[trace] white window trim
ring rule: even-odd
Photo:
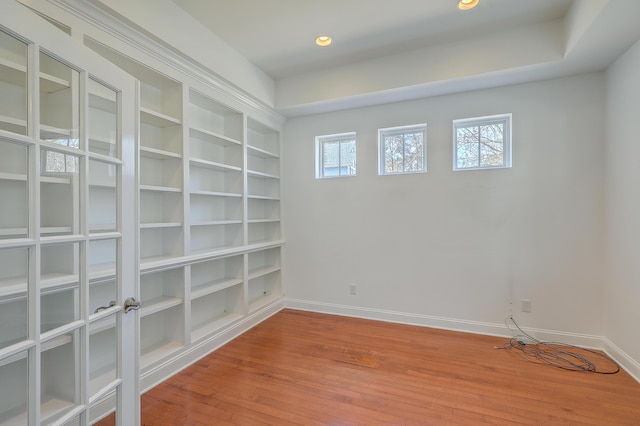
[[[411,125],[399,126],[378,129],[378,175],[383,176],[425,173],[427,172],[427,124],[425,123]],[[417,131],[423,132],[423,169],[418,171],[385,172],[385,161],[384,136],[389,134],[398,133],[396,134],[413,133],[417,133]]]
[[[452,131],[453,171],[463,171],[484,170],[512,168],[512,113],[487,116],[453,120]],[[457,127],[466,127],[475,125],[490,124],[497,122],[504,122],[505,126],[503,134],[504,151],[503,152],[504,164],[500,166],[475,167],[463,168],[457,168]]]
[[[323,157],[323,144],[326,142],[342,141],[350,139],[354,139],[356,142],[356,166],[357,164],[357,141],[356,132],[347,132],[343,133],[317,136],[316,135],[315,142],[315,179],[325,179],[342,178],[355,177],[357,174],[357,168],[355,174],[349,174],[333,176],[324,176]]]

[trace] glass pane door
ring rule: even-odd
[[[30,310],[34,297],[32,267],[35,261],[36,246],[27,240],[30,230],[32,212],[29,205],[32,146],[25,139],[27,132],[27,81],[28,43],[5,31],[0,31],[0,138],[0,196],[3,201],[0,205],[0,424],[26,424],[29,420],[29,403],[32,381],[30,376],[36,354],[35,345],[29,343],[35,325]]]
[[[139,417],[135,343],[137,336],[136,313],[125,313],[124,302],[128,297],[136,297],[135,232],[134,215],[122,213],[135,211],[134,107],[135,81],[14,1],[4,5],[0,23],[0,372],[0,425],[90,425],[111,414],[118,424],[137,424]]]

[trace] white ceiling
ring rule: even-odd
[[[479,6],[469,11],[459,11],[454,0],[172,0],[271,77],[275,82],[275,106],[283,115],[295,115],[499,85],[602,69],[640,37],[640,0],[480,0]],[[328,34],[335,40],[332,46],[325,48],[315,47],[314,38],[321,34]]]
[[[457,0],[238,0],[172,0],[273,78],[277,79],[320,68],[336,66],[462,38],[564,16],[572,0],[482,0],[475,10],[462,12],[457,9]],[[321,34],[330,34],[335,42],[329,48],[318,48],[313,41]]]

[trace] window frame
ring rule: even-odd
[[[315,179],[324,179],[354,177],[357,175],[357,135],[355,131],[349,132],[334,134],[316,136],[315,141]],[[338,175],[325,175],[324,154],[324,143],[334,143],[339,142],[338,169]],[[354,142],[354,172],[351,174],[342,174],[341,169],[342,165],[340,155],[341,150],[340,147],[343,142]]]
[[[512,167],[512,113],[494,115],[453,120],[452,127],[453,171],[489,170],[494,169],[503,169]],[[458,167],[457,129],[461,128],[495,124],[497,123],[504,123],[503,136],[503,160],[502,165],[494,166]]]
[[[427,123],[421,123],[419,124],[407,125],[384,128],[378,129],[378,174],[382,176],[410,174],[427,173]],[[385,166],[386,162],[385,149],[386,145],[384,139],[386,136],[393,135],[415,134],[420,132],[423,134],[422,141],[422,170],[405,170],[397,172],[386,172]],[[403,170],[404,168],[404,148],[403,150]]]

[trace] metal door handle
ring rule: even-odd
[[[105,306],[99,307],[94,310],[94,314],[112,307],[116,305],[116,302],[114,301],[110,301],[108,306]]]
[[[135,300],[134,298],[130,297],[125,300],[124,305],[124,313],[127,313],[132,310],[139,310],[142,304],[141,302]]]

